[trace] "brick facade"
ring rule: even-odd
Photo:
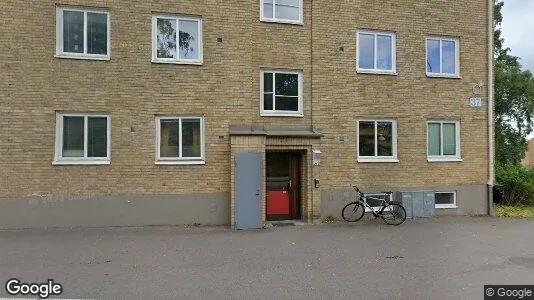
[[[60,5],[102,8],[109,12],[111,21],[111,60],[101,61],[56,58],[56,5],[49,1],[6,0],[2,2],[0,34],[0,199],[28,199],[34,197],[95,197],[139,195],[155,196],[164,195],[233,194],[232,156],[237,150],[251,150],[244,138],[228,135],[231,124],[305,126],[319,128],[324,137],[311,141],[295,138],[282,142],[266,137],[252,148],[262,154],[268,149],[290,149],[304,152],[306,173],[303,205],[306,218],[321,217],[321,193],[357,184],[365,189],[442,188],[486,184],[488,173],[487,151],[488,147],[487,106],[469,108],[469,98],[473,96],[473,87],[482,81],[482,98],[487,101],[488,55],[488,1],[414,1],[318,1],[304,0],[303,25],[260,22],[260,1],[150,1],[64,0]],[[104,112],[111,116],[111,164],[98,166],[53,166],[56,112]],[[151,62],[151,18],[154,13],[202,16],[203,26],[203,65],[160,64]],[[155,116],[205,116],[205,165],[155,165]],[[260,117],[260,73],[262,69],[296,70],[303,74],[303,117]],[[357,163],[356,122],[362,118],[389,118],[397,121],[399,163]],[[397,75],[360,74],[356,72],[356,29],[392,31],[396,33]],[[430,35],[458,37],[460,42],[460,79],[428,78],[425,73],[425,37]],[[426,156],[427,121],[432,119],[460,121],[462,162],[429,163]],[[311,152],[314,148],[323,152],[321,166],[311,167]],[[314,177],[322,181],[318,190],[312,186]]]

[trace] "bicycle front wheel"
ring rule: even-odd
[[[399,225],[403,223],[406,219],[406,212],[403,206],[397,203],[389,203],[389,205],[383,207],[380,212],[380,216],[384,221],[386,223],[390,225]]]
[[[365,212],[365,208],[364,207],[361,203],[357,202],[350,202],[352,203],[349,203],[343,208],[342,212],[342,216],[345,221],[350,222],[355,222],[361,219],[363,216]]]

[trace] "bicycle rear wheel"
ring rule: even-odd
[[[397,203],[389,203],[389,205],[382,207],[382,208],[380,212],[380,216],[384,221],[386,223],[390,225],[399,225],[403,223],[406,219],[406,212],[403,206]]]
[[[350,222],[355,222],[361,219],[363,216],[365,212],[365,208],[364,207],[361,203],[357,202],[350,202],[352,203],[349,203],[343,208],[342,212],[342,216],[345,221]]]

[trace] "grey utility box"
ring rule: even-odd
[[[406,210],[407,218],[429,218],[435,216],[435,196],[434,192],[400,192],[396,195],[398,196],[398,201],[402,203]]]

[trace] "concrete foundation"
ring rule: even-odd
[[[230,193],[222,193],[220,194],[177,195],[123,196],[97,197],[43,197],[8,199],[0,199],[0,229],[84,227],[134,226],[200,224],[205,225],[225,225],[230,223]]]

